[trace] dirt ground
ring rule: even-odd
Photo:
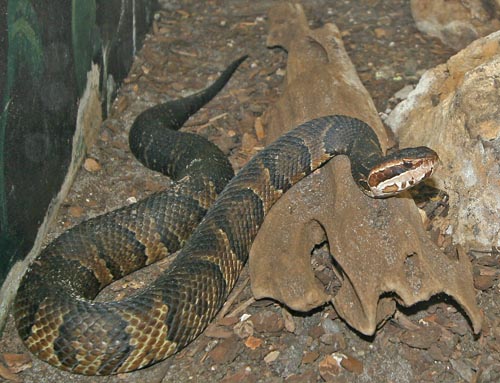
[[[83,377],[62,372],[35,359],[17,364],[27,368],[12,377],[25,382],[249,382],[447,382],[500,382],[500,315],[499,282],[500,266],[498,253],[472,254],[478,302],[485,314],[484,330],[480,336],[473,336],[469,323],[458,306],[443,296],[415,307],[403,308],[372,337],[361,336],[346,325],[330,306],[307,314],[291,312],[271,301],[254,301],[251,296],[247,271],[242,275],[223,316],[192,344],[177,355],[148,369],[111,377]],[[135,116],[144,109],[165,100],[187,95],[208,85],[228,63],[244,54],[250,55],[225,88],[214,100],[189,120],[185,129],[208,137],[227,153],[235,169],[240,169],[262,145],[256,138],[255,129],[263,112],[277,99],[286,69],[286,52],[266,49],[267,28],[266,11],[276,1],[268,0],[196,1],[162,0],[162,9],[156,16],[153,28],[118,94],[110,116],[103,124],[98,140],[63,207],[52,237],[83,220],[142,198],[171,184],[167,178],[144,168],[135,160],[128,149],[127,132]],[[388,112],[398,101],[394,94],[409,85],[414,85],[425,70],[445,61],[453,53],[437,41],[418,33],[411,17],[408,0],[369,0],[347,1],[309,0],[303,2],[312,27],[333,21],[342,31],[346,48],[380,113]],[[168,260],[116,282],[101,295],[101,299],[119,298],[144,286],[167,266]],[[15,331],[11,317],[0,345],[0,363],[12,365],[18,357],[10,353],[27,353]]]

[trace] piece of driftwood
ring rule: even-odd
[[[296,310],[307,311],[331,301],[340,316],[354,328],[367,335],[373,334],[380,323],[395,312],[395,300],[408,307],[443,292],[453,297],[469,316],[474,332],[480,332],[482,318],[475,301],[470,264],[464,257],[449,259],[431,242],[423,229],[419,213],[413,201],[405,196],[380,200],[367,198],[354,183],[347,158],[339,157],[299,183],[283,196],[271,210],[259,232],[250,254],[250,270],[253,294],[258,298],[268,297],[273,298]],[[378,135],[384,150],[390,143],[370,97],[360,81],[352,64],[346,53],[337,26],[328,23],[320,29],[310,30],[301,5],[283,3],[272,8],[269,13],[270,30],[268,40],[268,46],[282,46],[288,53],[286,83],[281,98],[265,115],[267,143],[300,123],[320,116],[332,114],[346,114],[362,119],[371,125]],[[328,241],[337,273],[343,284],[334,298],[325,293],[323,286],[315,277],[311,267],[311,251],[314,246],[326,237]]]

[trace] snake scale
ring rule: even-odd
[[[20,285],[14,307],[14,314],[19,334],[30,351],[46,362],[65,370],[88,375],[108,375],[136,370],[160,361],[182,349],[201,333],[222,306],[247,259],[252,242],[271,206],[293,185],[336,155],[346,155],[350,158],[353,177],[367,194],[375,197],[393,194],[418,182],[432,173],[437,156],[428,148],[406,149],[383,158],[376,134],[367,124],[354,118],[343,116],[327,116],[301,124],[257,154],[233,178],[233,170],[221,151],[198,136],[176,131],[185,121],[220,90],[245,57],[232,63],[210,87],[189,97],[159,105],[145,111],[134,122],[129,137],[131,150],[142,163],[179,181],[175,187],[133,204],[86,221],[65,232],[46,247],[28,269]],[[156,281],[136,294],[119,301],[93,302],[100,289],[114,281],[179,249],[178,257]]]

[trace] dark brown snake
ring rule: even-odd
[[[175,188],[154,195],[144,200],[79,224],[48,245],[27,271],[20,285],[14,307],[15,320],[20,335],[29,350],[39,358],[61,369],[88,375],[105,375],[132,371],[160,361],[182,349],[203,331],[222,306],[247,259],[252,242],[271,206],[293,185],[336,155],[346,155],[350,158],[353,177],[367,194],[376,197],[393,194],[409,187],[431,174],[438,155],[426,148],[405,149],[383,158],[376,135],[370,127],[360,120],[344,116],[326,116],[300,125],[257,154],[234,178],[232,169],[222,152],[199,137],[175,131],[221,89],[244,58],[232,63],[211,87],[188,98],[166,103],[143,112],[133,124],[130,134],[130,149],[143,163],[180,181]],[[121,301],[93,302],[94,298],[103,287],[141,267],[155,261],[180,248],[180,252],[169,268],[149,287]]]

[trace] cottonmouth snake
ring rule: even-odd
[[[14,312],[18,332],[28,348],[41,359],[61,369],[88,375],[106,375],[136,370],[164,359],[184,347],[201,333],[223,304],[247,259],[251,245],[266,214],[279,197],[294,184],[336,155],[346,155],[350,157],[353,177],[367,194],[375,197],[395,193],[430,175],[438,156],[427,148],[407,149],[384,158],[376,136],[371,128],[360,120],[344,116],[322,117],[300,125],[257,154],[233,179],[233,170],[221,151],[197,137],[176,132],[186,119],[217,93],[244,59],[240,58],[229,66],[211,87],[190,97],[151,108],[137,118],[130,131],[130,148],[141,162],[180,181],[175,188],[154,195],[137,203],[89,220],[64,233],[51,243],[31,265],[23,278],[15,301]],[[93,302],[94,298],[104,286],[143,266],[159,259],[180,248],[180,252],[169,268],[149,287],[121,301]]]

